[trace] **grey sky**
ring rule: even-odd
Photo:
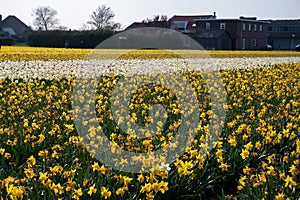
[[[2,14],[4,18],[9,15],[15,15],[28,25],[32,25],[33,19],[31,15],[33,9],[39,6],[49,6],[56,10],[57,10],[60,24],[72,29],[79,29],[82,25],[88,21],[91,14],[99,5],[106,5],[112,8],[116,15],[114,20],[121,23],[123,28],[135,21],[140,21],[146,18],[151,18],[157,14],[163,14],[169,16],[178,15],[213,14],[214,11],[217,12],[217,17],[222,18],[237,18],[242,15],[245,16],[256,16],[260,19],[293,19],[300,18],[300,14],[299,10],[300,6],[300,0],[246,0],[248,1],[240,0],[165,0],[126,0],[84,0],[26,0],[22,1],[18,0],[1,0],[0,7],[0,14]]]

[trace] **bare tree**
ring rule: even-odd
[[[115,30],[120,28],[120,23],[116,23],[112,20],[115,16],[114,12],[110,9],[112,8],[105,6],[107,5],[103,5],[101,6],[100,6],[94,11],[90,17],[91,19],[92,20],[87,23],[95,27],[98,30]]]
[[[68,27],[62,25],[58,25],[60,26],[56,27],[57,30],[65,31],[68,30]]]
[[[56,18],[57,12],[57,11],[49,7],[39,7],[35,9],[34,8],[32,15],[34,18],[34,25],[39,29],[43,28],[43,29],[47,31],[49,28],[53,28],[57,25],[59,24],[59,20]]]
[[[160,21],[168,21],[168,19],[167,15],[161,15],[160,17]]]
[[[142,23],[149,23],[153,21],[152,19],[148,18],[144,19],[143,18]]]
[[[142,20],[142,23],[146,23],[157,22],[164,21],[164,22],[168,21],[168,19],[167,15],[153,15],[155,16],[151,19],[147,18],[147,19]]]
[[[90,25],[86,23],[83,23],[79,28],[80,31],[85,31],[93,29],[92,28],[91,26],[90,28]]]
[[[153,20],[154,22],[158,22],[160,18],[160,16],[158,15],[154,15]]]

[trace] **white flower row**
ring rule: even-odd
[[[10,78],[11,79],[17,79],[21,78],[26,80],[38,78],[51,79],[49,80],[72,77],[97,77],[105,74],[109,75],[113,74],[118,75],[123,75],[130,74],[137,75],[157,73],[174,73],[186,71],[210,71],[244,69],[267,67],[277,64],[300,63],[300,57],[264,57],[260,58],[212,58],[190,59],[163,59],[155,60],[157,59],[139,60],[87,60],[51,61],[26,61],[18,62],[8,61],[0,62],[0,79]]]

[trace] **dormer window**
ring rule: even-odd
[[[189,22],[187,21],[173,21],[171,25],[172,30],[173,29],[186,30],[187,28],[187,26]]]

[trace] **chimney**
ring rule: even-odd
[[[213,19],[216,19],[216,12],[214,12],[213,15]]]

